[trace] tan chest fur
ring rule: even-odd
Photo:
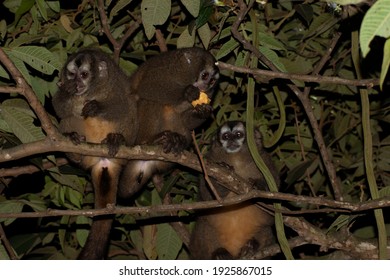
[[[257,207],[249,202],[229,207],[225,207],[217,210],[210,215],[210,222],[216,230],[220,245],[230,252],[234,257],[238,256],[242,247],[246,244],[248,240],[255,236],[261,226],[263,226],[263,221],[262,216],[266,215]]]
[[[97,118],[86,118],[84,121],[84,136],[86,137],[86,141],[92,143],[101,143],[107,136],[107,134],[116,132],[115,131],[115,125],[111,122]]]

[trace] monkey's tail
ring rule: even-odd
[[[120,175],[121,166],[116,166],[112,163],[113,166],[102,166],[98,164],[93,167],[91,173],[95,196],[95,209],[106,207],[109,204],[115,204],[117,191],[118,179]],[[114,215],[104,215],[95,217],[94,217],[86,243],[78,257],[78,259],[104,259],[106,255],[108,247],[110,233],[114,217]]]

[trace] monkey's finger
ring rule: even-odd
[[[116,155],[119,149],[119,146],[125,143],[125,139],[123,135],[118,133],[109,133],[106,138],[102,141],[103,144],[107,144],[108,148],[108,155],[112,157]]]
[[[86,140],[85,136],[81,135],[80,135],[76,132],[71,132],[67,133],[63,133],[63,135],[67,137],[71,140],[73,144],[77,145],[81,143],[86,141]]]

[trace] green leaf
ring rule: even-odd
[[[211,1],[202,1],[198,16],[196,19],[195,23],[195,27],[197,28],[204,25],[209,19],[211,15],[212,15],[214,11],[214,7],[211,3]]]
[[[21,1],[9,0],[8,1],[4,1],[3,5],[7,7],[11,12],[15,13],[15,19],[14,23],[17,23],[22,15],[29,11],[33,6],[35,2],[35,0],[25,0]]]
[[[369,45],[375,36],[380,36],[386,38],[390,37],[390,0],[378,0],[367,12],[364,17],[361,25],[359,37],[360,44],[363,56],[365,57],[368,53],[370,49]]]
[[[195,41],[195,33],[194,31],[191,35],[188,29],[187,27],[180,35],[177,41],[177,48],[180,48],[191,47],[194,45]]]
[[[21,202],[16,200],[10,201],[12,200],[7,200],[9,201],[4,201],[0,203],[0,213],[18,213],[22,212],[23,206],[25,205]],[[4,218],[0,218],[0,223],[3,222],[6,226],[12,223],[15,219],[16,218],[9,218],[11,219]]]
[[[191,14],[192,16],[197,17],[199,15],[200,5],[200,0],[180,0],[181,2],[185,7]]]
[[[112,9],[109,16],[110,20],[111,21],[113,17],[117,15],[119,11],[120,11],[125,7],[133,1],[131,0],[119,0]]]
[[[47,12],[46,7],[47,6],[45,2],[47,1],[43,0],[35,0],[39,11],[44,20],[46,21],[48,20],[48,16]]]
[[[229,41],[222,45],[222,46],[219,50],[216,56],[216,59],[219,60],[232,52],[237,48],[238,48],[239,44],[236,39],[231,38]]]
[[[7,24],[5,20],[1,20],[0,23],[0,38],[1,40],[4,39],[7,33]]]
[[[18,58],[13,55],[14,54],[7,52],[5,49],[5,51],[14,64],[15,66],[21,73],[23,77],[30,86],[31,84],[31,78],[28,70],[24,62]]]
[[[367,0],[330,0],[325,2],[331,3],[335,3],[341,5],[356,5],[362,3],[367,2]]]
[[[0,106],[1,110],[1,114],[3,118],[12,129],[12,131],[19,140],[23,143],[27,143],[32,142],[43,139],[45,136],[42,131],[40,127],[35,126],[33,123],[33,119],[29,113],[24,112],[9,102],[4,102]]]
[[[9,53],[28,64],[35,69],[45,74],[50,75],[56,70],[60,70],[61,66],[60,62],[55,55],[54,55],[44,47],[28,46],[22,46],[9,50]]]
[[[209,44],[211,39],[211,31],[208,24],[206,23],[197,30],[199,36],[205,49],[208,49]]]
[[[182,246],[182,242],[180,238],[177,234],[175,230],[168,224],[164,223],[165,224],[158,224],[157,227],[158,232],[157,237],[156,248],[158,253],[159,259],[168,260],[176,259],[177,256]]]
[[[143,24],[147,38],[150,40],[153,36],[155,32],[155,25],[161,25],[165,23],[169,16],[171,8],[171,0],[143,0],[141,4],[141,8],[142,18]]]
[[[130,233],[131,240],[133,244],[137,250],[141,251],[143,250],[142,246],[143,242],[143,239],[141,230],[135,229],[133,230],[131,230]]]
[[[336,218],[336,219],[329,227],[327,231],[328,232],[332,231],[333,230],[337,231],[341,229],[341,228],[347,226],[354,218],[355,220],[355,216],[345,215],[341,215]]]
[[[384,53],[383,58],[381,71],[380,78],[380,86],[381,90],[382,90],[384,82],[388,72],[388,70],[390,66],[390,38],[388,38],[385,43],[384,48]]]
[[[87,229],[81,229],[81,228],[76,230],[76,234],[77,240],[80,246],[83,247],[84,247],[85,244],[89,233],[89,230]],[[82,216],[77,216],[76,220],[76,224],[79,225],[86,225],[88,229],[90,226],[90,222],[89,224],[90,219],[88,217]]]
[[[59,13],[60,11],[60,1],[46,1],[46,3],[50,9],[54,11],[55,13]]]
[[[7,252],[5,248],[2,244],[1,242],[0,244],[0,260],[10,260],[10,259]]]
[[[155,247],[156,239],[156,225],[147,225],[143,227],[143,243],[142,247],[146,257],[150,260],[154,260],[158,258],[158,254]]]

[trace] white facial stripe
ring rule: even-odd
[[[220,131],[220,135],[221,137],[224,133],[228,132],[231,132],[231,130],[229,126],[225,125],[221,127]]]
[[[85,72],[83,71],[89,72],[90,70],[91,65],[88,63],[83,63],[80,67],[80,71]]]
[[[245,128],[243,124],[244,123],[239,122],[241,123],[237,123],[237,124],[233,129],[233,133],[238,132],[243,132],[241,133],[245,134]]]

